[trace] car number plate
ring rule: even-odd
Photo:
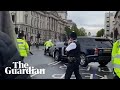
[[[111,49],[105,49],[104,52],[109,53],[111,52]]]

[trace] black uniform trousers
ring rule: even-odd
[[[67,66],[66,74],[65,75],[65,79],[70,79],[73,72],[74,72],[76,79],[82,79],[82,78],[79,72],[79,61],[75,62],[70,63],[70,61]]]

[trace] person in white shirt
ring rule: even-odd
[[[70,34],[70,38],[68,42],[68,46],[66,48],[68,59],[68,63],[66,73],[65,75],[65,79],[70,79],[73,72],[74,72],[76,79],[82,79],[81,75],[79,73],[79,69],[80,55],[80,45],[77,41],[77,36],[75,32],[73,32]]]

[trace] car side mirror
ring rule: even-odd
[[[65,46],[68,46],[68,43],[64,43]]]

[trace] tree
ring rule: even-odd
[[[86,36],[87,34],[84,28],[82,26],[79,30],[79,36]]]
[[[102,29],[97,32],[97,37],[100,37],[104,35],[104,31],[106,30]]]
[[[77,35],[78,37],[80,34],[79,29],[78,29],[76,24],[71,27],[71,31],[74,31]]]
[[[71,33],[72,32],[71,29],[67,26],[66,25],[65,30],[66,34],[69,39],[70,32]]]
[[[70,34],[73,30],[77,35],[78,36],[86,36],[87,34],[84,28],[82,27],[79,29],[78,29],[76,24],[72,26],[71,29],[69,27],[65,27],[65,30],[68,37],[68,39]]]

